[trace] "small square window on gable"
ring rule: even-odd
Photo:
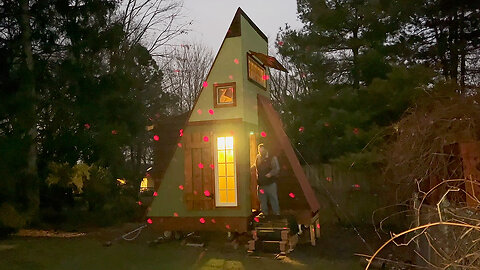
[[[261,87],[265,90],[267,86],[266,74],[266,70],[265,66],[255,59],[254,58],[252,54],[248,53],[247,54],[247,60],[248,66],[247,64],[248,72],[248,79]]]
[[[215,84],[213,88],[214,88],[214,107],[218,108],[219,107],[232,107],[236,106],[236,82],[231,82],[233,83],[229,83]]]

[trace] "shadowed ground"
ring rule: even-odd
[[[17,236],[0,241],[0,269],[10,270],[25,269],[33,270],[40,269],[104,269],[127,270],[170,269],[201,269],[205,270],[224,269],[259,269],[362,269],[359,258],[352,255],[356,252],[369,253],[354,232],[350,229],[336,228],[334,232],[324,232],[317,246],[313,247],[308,244],[299,244],[295,250],[286,258],[282,260],[275,260],[273,252],[260,252],[253,256],[247,256],[245,248],[241,245],[238,249],[234,249],[231,244],[226,241],[226,234],[220,233],[212,233],[204,235],[206,246],[202,248],[185,246],[179,241],[172,241],[151,246],[146,242],[156,239],[157,235],[147,229],[135,241],[116,241],[109,247],[102,245],[105,241],[110,240],[122,234],[122,229],[111,229],[92,232],[84,236],[69,238],[63,237],[33,237]]]

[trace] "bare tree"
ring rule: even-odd
[[[159,56],[158,51],[171,40],[187,32],[187,27],[192,22],[183,20],[181,13],[183,6],[183,0],[122,0],[120,11],[120,21],[127,36],[128,45],[132,46],[140,43],[147,48],[150,53],[155,56]]]
[[[159,61],[161,69],[164,73],[163,85],[165,90],[177,96],[179,100],[177,106],[177,112],[181,113],[192,109],[197,96],[202,88],[202,85],[205,80],[213,61],[213,54],[211,49],[199,43],[175,45],[170,49],[169,56],[162,57]]]
[[[277,38],[277,40],[273,47],[269,45],[269,54],[275,57],[288,71],[289,73],[274,69],[270,69],[270,74],[269,78],[271,95],[276,104],[285,105],[286,99],[288,97],[295,99],[302,95],[310,92],[307,81],[309,76],[308,68],[306,66],[295,64],[286,57],[279,53],[279,49],[284,43]]]

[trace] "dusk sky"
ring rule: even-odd
[[[194,21],[191,27],[192,31],[186,37],[182,35],[182,39],[198,42],[205,44],[216,52],[219,48],[229,26],[238,7],[242,8],[243,10],[264,33],[269,38],[269,46],[274,42],[280,27],[284,28],[286,22],[294,28],[300,28],[302,24],[297,18],[296,0],[184,0],[184,16]]]

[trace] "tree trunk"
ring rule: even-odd
[[[359,88],[359,78],[358,57],[359,53],[358,36],[359,29],[358,22],[357,22],[353,29],[353,39],[355,42],[354,46],[352,47],[353,57],[353,66],[352,70],[353,82],[353,88],[356,90],[360,89]],[[358,19],[357,10],[355,10],[355,15],[357,21]]]
[[[24,127],[28,130],[28,136],[32,139],[30,146],[27,159],[26,176],[24,183],[26,189],[25,198],[28,214],[28,218],[32,218],[36,216],[38,212],[39,202],[39,188],[37,172],[37,146],[36,144],[37,130],[36,107],[34,66],[32,48],[31,33],[29,7],[29,0],[19,0],[21,12],[18,21],[21,33],[22,58],[25,71],[20,87],[20,91],[25,92],[32,102],[28,103],[28,113],[24,116],[28,119],[26,122],[28,126]]]

